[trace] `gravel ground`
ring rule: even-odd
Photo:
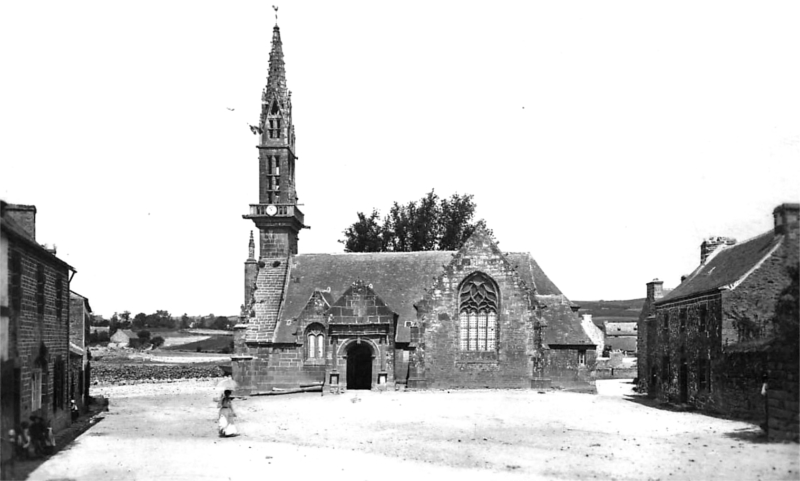
[[[627,394],[630,386],[616,380],[598,383],[598,395],[556,392],[478,390],[402,392],[350,392],[340,395],[309,393],[236,399],[241,437],[220,439],[216,433],[215,380],[164,383],[99,387],[92,392],[111,398],[110,410],[104,419],[32,473],[28,480],[69,479],[104,480],[129,479],[251,479],[280,475],[341,480],[430,478],[495,479],[631,479],[753,480],[798,479],[798,444],[767,444],[752,424],[654,408]]]

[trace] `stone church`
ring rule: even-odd
[[[250,233],[249,258],[245,261],[244,302],[240,323],[235,327],[232,372],[242,394],[325,384],[343,389],[367,389],[406,386],[410,388],[495,388],[590,387],[596,346],[581,326],[578,310],[549,279],[529,253],[502,253],[488,232],[477,230],[458,251],[315,254],[299,254],[298,237],[306,222],[297,204],[295,137],[290,92],[287,88],[280,31],[274,26],[267,84],[263,91],[260,124],[252,129],[259,134],[259,200],[244,217],[253,221],[258,230],[257,242]]]

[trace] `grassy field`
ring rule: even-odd
[[[232,352],[233,339],[232,336],[226,335],[221,336],[212,336],[208,337],[204,336],[199,340],[183,344],[173,345],[161,348],[162,350],[177,351],[206,352],[212,352],[216,353],[223,352]]]

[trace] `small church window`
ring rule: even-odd
[[[493,281],[482,273],[476,273],[467,279],[462,285],[459,291],[459,323],[460,333],[459,337],[461,351],[491,351],[495,349],[496,343],[496,315],[498,307],[498,291]]]
[[[322,331],[322,325],[316,324],[310,327],[306,332],[306,359],[323,359],[325,355],[325,337]]]
[[[584,350],[579,350],[578,353],[578,365],[581,366],[585,366],[586,362],[586,351]]]
[[[309,334],[308,337],[308,346],[309,356],[307,357],[315,357],[316,353],[316,342],[317,338],[315,334]]]
[[[319,358],[323,358],[324,356],[324,337],[322,334],[318,334],[317,337],[317,341],[316,345],[317,345],[316,357]]]

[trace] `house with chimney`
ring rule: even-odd
[[[797,377],[785,387],[777,381],[770,383],[771,367],[776,362],[773,345],[776,335],[773,321],[776,305],[782,293],[791,283],[791,269],[798,266],[798,220],[800,204],[786,203],[778,206],[773,210],[774,228],[742,243],[727,237],[706,238],[700,245],[700,265],[669,293],[664,293],[663,282],[657,279],[647,283],[647,297],[638,322],[638,381],[640,390],[662,401],[692,405],[701,409],[737,417],[763,419],[769,391],[762,392],[765,381],[772,390],[788,387],[795,390],[793,395],[770,399],[772,414],[784,411],[797,421]]]
[[[0,419],[4,435],[32,416],[39,416],[57,432],[71,423],[68,367],[70,356],[70,281],[76,270],[58,257],[54,248],[48,248],[38,243],[36,237],[36,207],[31,205],[16,205],[0,201],[0,257],[2,277],[0,314],[2,322],[0,328]],[[2,462],[7,464],[11,455],[3,444]]]

